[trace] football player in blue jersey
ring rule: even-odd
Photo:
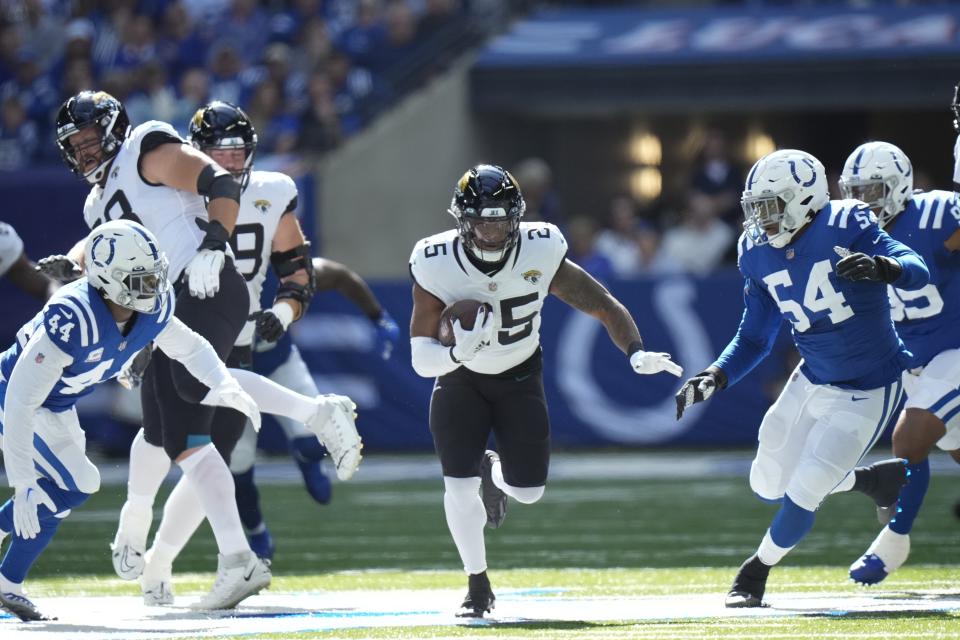
[[[914,249],[924,260],[930,270],[930,282],[918,290],[906,290],[891,283],[888,293],[897,332],[914,357],[910,369],[902,376],[907,399],[893,432],[893,454],[909,461],[910,482],[901,492],[895,515],[892,509],[881,510],[879,517],[885,526],[866,552],[850,567],[850,577],[861,584],[876,584],[901,566],[908,557],[910,546],[909,534],[927,491],[930,475],[928,455],[935,446],[947,451],[960,451],[960,335],[955,328],[960,325],[960,220],[960,210],[953,191],[914,192],[912,163],[899,148],[887,142],[868,142],[855,149],[846,161],[840,180],[843,196],[867,202],[888,235]]]
[[[803,359],[760,425],[758,449],[750,471],[750,487],[762,499],[781,504],[755,554],[743,563],[726,598],[726,607],[761,607],[769,571],[811,530],[819,504],[832,492],[855,490],[868,494],[880,507],[893,504],[908,474],[903,460],[896,459],[861,468],[855,468],[882,433],[902,395],[901,375],[913,358],[895,332],[885,289],[889,283],[905,291],[919,291],[930,281],[928,269],[918,254],[885,233],[866,204],[856,200],[829,201],[825,167],[806,151],[778,150],[760,159],[750,171],[741,200],[747,221],[738,246],[738,265],[745,278],[745,308],[737,334],[715,362],[684,384],[677,395],[678,419],[685,408],[740,380],[767,355],[784,318],[791,323],[793,339]]]
[[[0,606],[25,621],[45,618],[24,594],[22,584],[32,565],[50,542],[63,518],[100,488],[100,475],[85,453],[85,438],[74,407],[78,399],[90,393],[95,385],[117,376],[127,361],[151,342],[185,367],[210,389],[203,404],[232,407],[259,424],[258,406],[229,373],[209,343],[174,316],[174,297],[167,279],[167,262],[154,236],[140,224],[124,220],[103,223],[88,235],[84,249],[86,277],[60,288],[41,311],[18,332],[16,342],[0,356],[0,429],[6,475],[16,494],[0,508],[0,538],[14,534],[0,567]]]
[[[362,278],[343,264],[325,258],[313,257],[314,292],[336,291],[345,297],[370,319],[374,332],[374,351],[384,360],[389,360],[400,333],[399,327]],[[261,558],[272,559],[275,548],[272,536],[265,522],[254,477],[257,440],[256,433],[248,428],[235,447],[230,465],[235,481],[237,505],[252,550]],[[305,395],[318,395],[317,384],[288,332],[284,331],[277,341],[269,341],[259,338],[254,342],[253,371],[289,389]],[[290,453],[300,470],[308,493],[319,504],[330,503],[332,491],[331,481],[322,470],[320,463],[327,451],[314,434],[301,423],[289,418],[276,416],[287,438]],[[263,305],[266,309],[273,299],[277,284],[276,277],[268,277],[262,295]]]

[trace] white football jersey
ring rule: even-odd
[[[14,228],[8,224],[0,222],[0,277],[2,277],[20,257],[23,254],[24,246],[23,242],[16,232]]]
[[[260,298],[270,261],[274,236],[282,216],[291,209],[297,197],[297,189],[293,180],[285,174],[267,171],[252,171],[248,183],[241,196],[239,215],[234,233],[231,239],[237,270],[246,278],[250,301],[250,313],[260,310]],[[248,320],[236,342],[236,346],[249,346],[252,342],[256,323]]]
[[[133,220],[142,224],[155,235],[169,262],[169,280],[176,283],[189,261],[195,256],[205,234],[197,225],[196,220],[208,220],[204,197],[163,185],[155,185],[144,180],[139,171],[141,147],[144,137],[153,132],[161,132],[180,139],[172,125],[158,121],[149,121],[131,130],[114,160],[104,186],[95,185],[88,194],[84,207],[84,219],[91,230],[103,222],[123,218]]]
[[[489,303],[493,306],[494,338],[491,345],[463,365],[473,371],[485,374],[501,373],[523,362],[535,352],[539,345],[540,312],[553,278],[567,254],[567,244],[556,225],[538,222],[521,222],[518,242],[499,271],[488,275],[477,269],[468,258],[457,231],[451,230],[420,240],[415,246],[410,261],[410,273],[418,285],[448,306],[458,300],[473,299]]]

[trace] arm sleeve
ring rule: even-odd
[[[902,273],[893,284],[896,288],[907,290],[916,290],[925,286],[929,281],[930,275],[927,267],[923,260],[917,253],[876,226],[871,226],[867,231],[859,235],[853,243],[852,250],[874,256],[885,256],[896,260],[902,268]]]
[[[63,370],[72,363],[73,358],[58,347],[44,331],[36,331],[30,338],[13,369],[7,388],[3,422],[4,431],[3,444],[4,465],[10,486],[16,487],[34,483],[38,477],[34,465],[34,421],[37,411],[50,394],[63,374]]]
[[[954,192],[960,192],[960,135],[958,135],[954,149],[954,165],[953,176]]]
[[[436,340],[428,337],[411,337],[411,350],[412,366],[416,373],[422,377],[431,378],[447,374],[461,366],[458,362],[454,361],[449,347],[445,347]]]
[[[722,370],[727,377],[728,386],[735,384],[761,362],[771,350],[781,323],[782,317],[775,303],[768,293],[751,279],[747,278],[744,291],[745,307],[737,333],[717,359],[712,365]]]
[[[168,357],[181,363],[188,371],[194,377],[211,389],[217,388],[230,377],[226,367],[208,341],[188,327],[176,317],[172,317],[165,328],[158,334],[155,343]]]

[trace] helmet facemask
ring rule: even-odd
[[[238,170],[233,167],[223,167],[227,170],[231,172],[240,183],[242,189],[245,189],[249,182],[250,176],[253,166],[254,158],[258,141],[256,134],[253,134],[253,138],[252,142],[247,142],[241,137],[226,137],[219,139],[215,144],[198,144],[195,140],[193,144],[199,149],[209,156],[211,151],[222,151],[243,149],[245,156],[244,162],[241,169]]]
[[[840,177],[839,186],[842,196],[847,199],[855,199],[866,203],[877,217],[879,223],[882,228],[903,210],[898,208],[892,196],[897,186],[898,179],[894,178],[882,179],[878,177],[873,177],[865,179]]]
[[[787,206],[794,196],[793,192],[787,191],[780,193],[771,193],[765,192],[755,196],[744,196],[741,201],[746,220],[743,225],[747,235],[755,245],[770,244],[775,247],[781,248],[790,242],[802,224],[794,224],[787,212]]]
[[[497,263],[505,259],[516,243],[519,236],[520,215],[508,215],[503,208],[485,208],[477,215],[457,215],[453,204],[450,212],[457,219],[458,229],[463,244],[478,260],[488,263]]]
[[[166,258],[161,256],[153,269],[126,272],[118,268],[111,271],[111,277],[121,285],[118,293],[113,301],[123,307],[142,313],[154,313],[158,310],[169,287],[167,275],[168,265]]]

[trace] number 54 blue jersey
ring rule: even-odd
[[[928,269],[918,254],[880,229],[875,216],[864,203],[856,200],[830,201],[785,248],[753,244],[744,234],[739,241],[739,267],[745,279],[745,309],[737,334],[714,364],[725,372],[730,385],[739,380],[767,355],[784,318],[791,323],[794,342],[803,358],[802,371],[814,384],[829,384],[848,389],[871,389],[891,384],[910,364],[912,356],[895,331],[885,282],[841,280],[835,273],[836,263],[851,252],[886,256],[896,259],[904,269],[894,287],[911,292],[924,287],[929,279]]]

